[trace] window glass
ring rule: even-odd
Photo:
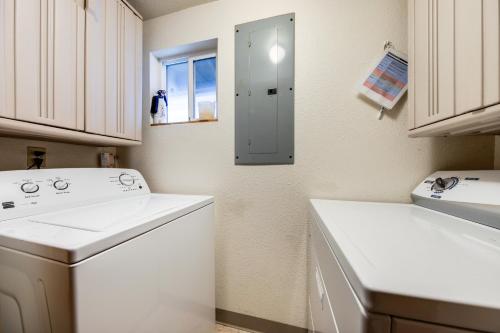
[[[182,62],[180,63],[172,64],[166,66],[167,72],[167,93],[168,109],[167,114],[169,123],[178,122],[184,122],[189,121],[188,84],[188,62]]]
[[[209,58],[193,61],[194,77],[194,119],[209,120],[216,119],[216,100],[217,96],[216,89],[216,57]]]

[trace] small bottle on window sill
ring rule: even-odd
[[[151,107],[151,124],[158,124],[167,123],[167,109],[168,105],[166,95],[166,90],[158,90],[157,95],[153,96]]]

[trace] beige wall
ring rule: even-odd
[[[42,141],[0,137],[0,171],[23,169],[27,169],[27,147],[45,147],[47,150],[47,168],[99,167],[99,163],[98,154],[102,151],[114,152],[116,148],[101,148],[78,145]]]
[[[434,170],[443,169],[493,168],[493,141],[491,137],[473,138],[409,139],[406,132],[407,112],[405,105],[391,112],[381,121],[376,120],[377,108],[356,96],[355,87],[374,60],[380,55],[385,40],[390,40],[401,49],[407,49],[406,0],[220,0],[145,22],[144,29],[144,111],[144,118],[147,123],[150,97],[149,76],[149,52],[205,39],[218,38],[219,62],[219,99],[220,121],[216,123],[176,125],[159,127],[144,126],[144,143],[142,147],[122,150],[124,163],[143,172],[154,191],[213,194],[216,198],[217,243],[216,250],[216,298],[218,307],[229,310],[305,327],[306,315],[306,245],[308,204],[307,199],[312,197],[360,200],[408,202],[410,192],[418,182]],[[234,25],[289,12],[296,12],[296,153],[296,163],[292,166],[235,166],[233,162],[234,144]]]

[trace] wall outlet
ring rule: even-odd
[[[36,159],[42,159],[42,161],[40,165],[40,168],[46,168],[47,150],[46,148],[40,147],[27,147],[27,168],[36,169],[37,169],[37,164],[38,160]]]

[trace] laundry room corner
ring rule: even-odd
[[[392,111],[388,111],[381,121],[377,120],[378,107],[357,96],[355,87],[371,65],[374,56],[381,54],[386,39],[401,49],[407,51],[407,3],[399,0],[361,1],[264,1],[220,0],[172,14],[144,21],[144,55],[154,51],[214,38],[218,38],[219,116],[218,122],[170,125],[157,127],[148,125],[151,98],[156,91],[149,88],[151,69],[146,56],[143,65],[143,92],[144,142],[141,148],[119,148],[118,153],[125,166],[139,169],[151,184],[153,190],[186,193],[212,193],[216,199],[216,300],[218,308],[302,327],[306,326],[306,242],[308,211],[307,197],[356,200],[410,202],[409,192],[431,171],[445,168],[492,169],[494,141],[491,137],[463,137],[410,139],[407,135],[408,107],[406,99]],[[234,166],[235,107],[234,96],[234,27],[238,24],[294,11],[296,18],[295,100],[295,164],[288,166]],[[232,13],[223,19],[224,13]]]
[[[500,332],[500,0],[0,0],[0,333],[447,333]]]

